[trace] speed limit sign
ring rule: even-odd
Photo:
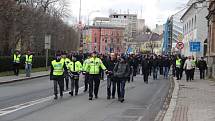
[[[177,49],[182,50],[184,47],[184,43],[182,42],[178,42],[176,45],[176,47]]]

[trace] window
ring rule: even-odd
[[[194,28],[196,28],[196,16],[195,14],[194,24]]]
[[[194,28],[193,23],[193,17],[192,20],[192,30]]]
[[[97,38],[96,39],[95,37],[94,42],[97,43]]]

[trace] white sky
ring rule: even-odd
[[[129,10],[129,13],[134,13],[138,13],[138,18],[144,18],[146,21],[146,26],[147,24],[150,28],[154,28],[156,23],[157,24],[161,24],[165,23],[166,19],[170,16],[175,13],[182,8],[186,6],[184,5],[189,1],[187,0],[82,0],[82,13],[81,11],[82,17],[82,21],[85,22],[87,21],[87,17],[90,12],[95,10],[99,10],[101,12],[97,12],[90,15],[90,20],[91,20],[95,17],[108,17],[109,13],[111,9],[118,12],[119,13],[128,13],[127,11]],[[77,22],[79,11],[79,6],[80,0],[71,0],[70,2],[71,16],[69,20],[70,24],[71,22],[73,23]]]

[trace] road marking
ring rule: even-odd
[[[143,118],[143,116],[141,116],[135,121],[141,121]]]
[[[0,117],[14,112],[27,108],[33,106],[37,104],[40,104],[48,101],[53,100],[54,96],[54,95],[47,97],[32,101],[31,101],[21,104],[9,107],[1,109],[0,110]],[[85,90],[84,89],[84,86],[83,86],[78,89],[81,91]],[[67,91],[65,92],[63,93],[66,94],[67,94],[71,91]]]

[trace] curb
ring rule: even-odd
[[[13,79],[9,81],[4,81],[0,82],[0,85],[5,84],[12,83],[16,82],[21,81],[32,79],[44,77],[49,76],[49,74],[44,74],[39,76],[25,77],[17,79]]]
[[[174,110],[176,106],[177,102],[179,89],[179,85],[178,81],[174,78],[173,77],[174,83],[174,88],[171,99],[169,106],[167,110],[163,119],[163,121],[171,121],[173,116]]]
[[[175,81],[174,83],[173,79],[174,81],[173,77],[170,77],[169,82],[170,80],[170,85],[167,95],[165,97],[163,105],[161,109],[157,115],[156,116],[155,120],[153,121],[163,121],[165,115],[168,109],[172,96],[175,85]]]

